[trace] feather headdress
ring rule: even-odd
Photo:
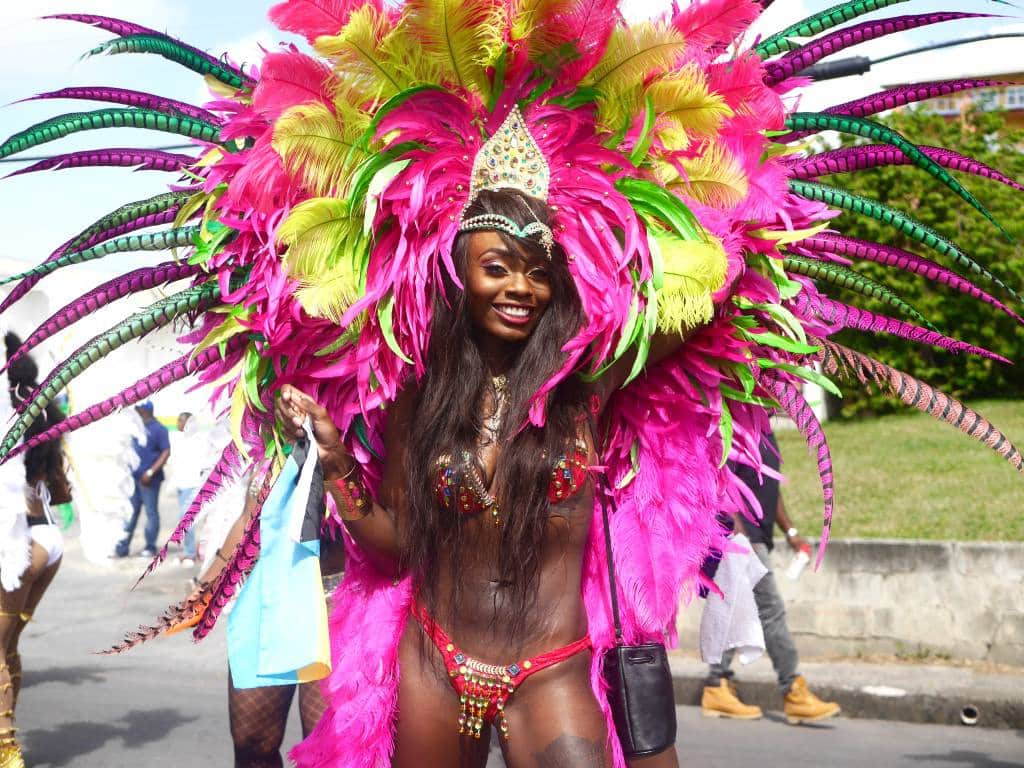
[[[110,101],[109,108],[55,117],[0,142],[1,159],[74,132],[129,125],[187,136],[198,145],[193,157],[118,149],[72,153],[25,171],[100,165],[137,167],[182,176],[170,193],[127,205],[95,222],[22,275],[0,310],[12,305],[35,283],[76,264],[115,253],[184,247],[188,264],[167,264],[101,285],[46,321],[27,343],[36,344],[97,308],[144,287],[189,279],[190,285],[82,345],[43,382],[0,445],[0,458],[16,454],[26,423],[78,374],[122,344],[181,317],[190,321],[192,353],[61,425],[70,431],[181,376],[196,375],[229,403],[236,434],[230,469],[274,459],[279,449],[270,414],[274,394],[285,382],[299,385],[325,402],[372,485],[380,472],[382,411],[410,378],[424,375],[434,287],[457,274],[451,255],[482,147],[515,111],[545,161],[553,240],[565,251],[587,322],[567,345],[565,364],[537,394],[530,418],[544,423],[544,394],[569,375],[594,375],[625,355],[635,361],[627,386],[611,402],[603,460],[615,487],[624,617],[630,639],[670,633],[680,597],[697,582],[700,562],[723,535],[714,517],[721,511],[750,511],[726,459],[759,467],[759,440],[774,409],[792,415],[816,457],[824,488],[826,540],[833,503],[832,465],[823,430],[799,390],[806,380],[835,390],[828,373],[904,397],[905,382],[927,393],[926,384],[827,339],[840,327],[899,335],[958,353],[993,355],[941,333],[897,295],[848,266],[852,259],[879,261],[933,279],[1008,314],[1018,295],[960,248],[903,212],[816,181],[821,175],[891,164],[913,166],[998,226],[981,202],[951,173],[959,170],[1021,188],[998,171],[940,148],[918,146],[872,117],[882,108],[988,84],[966,80],[895,89],[818,113],[790,113],[781,96],[801,83],[800,73],[827,53],[896,32],[974,16],[961,13],[932,13],[861,22],[859,17],[900,1],[844,2],[745,48],[741,36],[767,1],[695,0],[649,21],[627,25],[615,0],[409,0],[399,8],[376,0],[285,0],[270,11],[276,24],[309,40],[315,56],[287,46],[268,54],[259,71],[240,69],[161,33],[104,16],[67,14],[56,18],[91,24],[115,36],[91,53],[155,53],[199,73],[217,86],[218,98],[200,108],[148,94],[111,88],[57,90],[39,97]],[[386,765],[395,648],[365,636],[360,651],[377,655],[384,671],[370,681],[349,645],[336,647],[335,702],[314,738],[296,753],[302,765]],[[353,622],[396,628],[408,603],[408,585],[382,583],[354,550],[346,600],[334,617],[347,639],[359,634]],[[945,261],[843,236],[830,228],[840,210],[871,216]],[[609,643],[600,542],[594,540],[585,566],[584,595],[596,647]],[[250,527],[227,572],[202,604],[222,606],[258,556],[258,526]],[[798,157],[786,144],[818,131],[839,131],[873,142],[851,150]],[[884,300],[907,320],[868,313],[824,296],[834,285]],[[645,365],[653,336],[699,328],[677,354],[653,368]],[[379,728],[368,728],[343,701],[346,691],[374,698]],[[967,429],[1021,470],[1020,455],[1004,435]],[[217,610],[200,621],[201,635],[210,629]]]

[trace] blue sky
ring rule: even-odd
[[[81,53],[110,36],[101,31],[69,22],[37,20],[40,15],[64,11],[89,12],[126,18],[168,32],[217,55],[226,51],[249,62],[259,57],[259,45],[273,46],[275,41],[296,39],[274,31],[264,16],[270,4],[254,0],[221,0],[212,3],[189,0],[25,0],[7,0],[0,11],[0,105],[0,133],[4,137],[55,114],[99,107],[83,102],[43,102],[35,104],[10,104],[33,93],[79,84],[110,85],[155,92],[195,103],[203,98],[204,86],[198,77],[156,57],[129,55],[78,60]],[[122,203],[156,194],[166,177],[161,174],[128,172],[118,168],[35,174],[0,182],[0,257],[38,262],[71,234]],[[804,101],[805,108],[821,107],[876,90],[881,83],[990,73],[1013,61],[1024,70],[1019,41],[1006,41],[986,46],[972,46],[900,62],[864,78],[852,78],[815,87]],[[855,53],[877,56],[929,42],[983,33],[998,26],[1024,31],[1020,18],[951,23],[862,46]],[[27,154],[34,156],[88,147],[119,146],[156,146],[179,143],[176,137],[146,131],[114,130],[87,133],[45,145]],[[757,29],[767,33],[832,3],[825,0],[780,0],[766,13]],[[1023,13],[1016,9],[981,0],[939,3],[914,0],[882,14],[917,13],[956,6],[956,10]],[[632,14],[652,13],[668,4],[654,0],[635,0],[627,3]],[[0,168],[8,172],[21,166],[5,162]],[[120,268],[122,263],[112,262],[95,268]],[[123,257],[123,263],[136,263],[140,256]]]

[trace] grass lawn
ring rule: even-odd
[[[832,453],[836,482],[832,537],[912,538],[950,540],[1024,540],[1024,476],[984,445],[923,413],[913,411],[864,421],[826,423],[825,430]],[[787,478],[783,491],[788,512],[804,533],[820,533],[822,514],[821,491],[816,468],[799,433],[792,429],[777,432]],[[1024,450],[1024,401],[983,401],[970,404]]]

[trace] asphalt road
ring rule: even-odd
[[[197,647],[186,637],[162,638],[121,657],[96,656],[94,652],[112,644],[125,630],[150,619],[185,592],[187,574],[171,564],[150,578],[134,593],[128,590],[143,565],[138,559],[107,569],[84,563],[72,539],[65,564],[24,637],[25,686],[18,714],[28,765],[37,768],[133,768],[230,767],[232,763],[226,711],[226,669],[223,628]],[[757,722],[731,722],[703,719],[696,707],[679,708],[679,749],[684,768],[762,768],[766,766],[860,768],[1024,768],[1024,732],[839,719],[827,725],[789,727],[776,712]],[[287,743],[299,737],[294,712]],[[496,768],[502,764],[498,757],[490,764]]]

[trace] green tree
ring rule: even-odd
[[[843,332],[837,340],[866,352],[959,398],[1014,398],[1024,396],[1024,331],[1012,318],[986,304],[921,277],[869,262],[858,262],[853,268],[893,289],[945,333],[988,349],[1019,363],[1011,366],[972,356],[960,356],[888,336]],[[926,173],[911,166],[897,166],[837,176],[823,180],[903,211],[955,242],[963,251],[1017,291],[1024,291],[1024,193],[995,182],[965,174],[955,175],[977,197],[1014,238],[1012,244],[978,213]],[[1004,113],[974,110],[952,121],[919,109],[907,109],[890,115],[884,122],[917,144],[948,148],[992,166],[1018,182],[1024,180],[1024,132],[1007,128]],[[834,224],[845,234],[898,246],[954,268],[948,260],[910,241],[887,225],[846,212]],[[883,396],[861,394],[851,389],[842,404],[841,415],[847,417],[883,412],[899,406]],[[846,291],[829,291],[839,299],[881,314],[895,314],[890,307]],[[977,284],[1019,314],[1022,306],[992,286],[976,280]]]

